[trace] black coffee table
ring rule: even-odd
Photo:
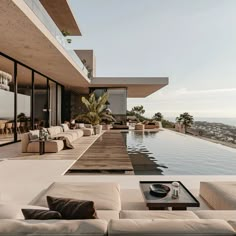
[[[195,198],[187,188],[179,181],[175,181],[173,182],[178,182],[180,185],[180,195],[178,199],[172,199],[171,194],[172,196],[172,189],[171,185],[173,181],[140,181],[140,188],[145,202],[149,210],[165,210],[169,208],[172,208],[172,210],[187,210],[187,207],[199,207],[200,205],[199,201]],[[153,184],[163,184],[167,185],[171,189],[169,193],[168,193],[166,197],[160,198],[154,196],[150,194],[150,185]]]

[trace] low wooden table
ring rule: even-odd
[[[187,207],[198,207],[201,205],[198,201],[184,185],[179,181],[174,181],[179,183],[180,185],[180,195],[178,199],[173,199],[172,196],[172,187],[171,185],[173,181],[140,181],[140,188],[144,199],[146,204],[150,211],[151,210],[165,210],[169,208],[169,206],[173,210],[187,210]],[[159,198],[154,196],[150,194],[150,185],[152,184],[163,184],[167,185],[171,189],[167,196],[163,198]]]

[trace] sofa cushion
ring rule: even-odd
[[[26,236],[37,235],[44,236],[42,235],[49,236],[55,235],[60,236],[67,236],[71,235],[78,236],[100,236],[107,235],[107,222],[103,220],[96,219],[94,220],[72,220],[68,221],[62,220],[46,220],[48,221],[32,220],[23,221],[17,220],[0,220],[0,236],[12,236],[17,235]]]
[[[48,196],[47,195],[47,199],[48,205],[50,210],[59,212],[62,216],[63,219],[70,219],[68,220],[75,219],[96,219],[97,217],[96,212],[94,208],[94,202],[90,201],[73,199],[69,198],[59,198]]]
[[[119,211],[109,210],[97,210],[96,213],[97,213],[97,217],[100,219],[107,220],[105,221],[110,221],[112,219],[119,219]]]
[[[21,135],[21,150],[23,153],[27,152],[27,148],[30,141],[29,138],[29,133],[24,133],[22,134]]]
[[[201,219],[222,219],[227,221],[232,219],[236,219],[236,210],[198,210],[193,212]]]
[[[48,131],[49,133],[52,137],[56,135],[57,133],[57,129],[56,128],[52,126],[53,127],[48,128]]]
[[[63,133],[62,127],[60,126],[50,126],[52,127],[48,128],[48,131],[51,136],[54,136],[60,133]]]
[[[94,132],[93,128],[89,129],[91,128],[84,128],[83,131],[83,135],[86,136],[91,136]]]
[[[73,139],[73,141],[83,136],[83,130],[77,129],[73,130],[69,130],[64,133],[71,135],[72,135]]]
[[[68,182],[56,182],[48,187],[48,189],[31,202],[32,205],[47,206],[46,196],[53,196],[69,198],[82,199],[90,200],[94,202],[96,210],[117,210],[117,211],[121,210],[120,192],[120,188],[119,184],[115,183],[103,183],[99,182],[89,183],[82,183],[74,182],[76,183]]]
[[[41,220],[58,219],[62,219],[62,215],[59,212],[55,211],[48,210],[34,209],[22,209],[22,213],[23,213],[25,219],[34,219]]]
[[[203,197],[212,208],[216,210],[236,210],[236,182],[201,182],[200,185],[200,193],[201,197]]]
[[[142,210],[144,211],[136,210],[124,210],[120,212],[120,219],[198,219],[198,217],[191,211],[150,211]]]
[[[71,131],[70,130],[65,132],[62,134],[62,135],[66,137],[70,137],[71,138],[71,142],[75,141],[78,137],[78,136],[77,132]]]
[[[75,140],[75,136],[74,138],[73,135],[66,132],[62,132],[64,133],[59,133],[53,136],[53,138],[64,137],[68,138],[69,142],[73,143],[72,142]]]
[[[24,217],[21,210],[22,208],[27,209],[35,209],[48,210],[48,208],[47,207],[43,207],[28,205],[24,205],[9,203],[0,203],[0,219],[24,219]]]
[[[111,220],[108,225],[108,235],[113,236],[111,235],[117,236],[122,235],[126,236],[130,235],[134,236],[135,235],[142,235],[149,236],[147,235],[158,236],[170,236],[168,235],[181,236],[185,235],[188,236],[194,236],[198,235],[205,236],[215,236],[213,235],[221,236],[234,235],[234,230],[231,225],[229,225],[226,221],[222,220],[204,220],[200,219],[182,220],[177,220],[171,219],[173,220],[158,219],[154,220],[128,219],[122,219],[118,220]]]
[[[83,130],[79,129],[75,129],[73,130],[69,130],[69,132],[75,132],[77,134],[77,138],[79,138],[83,136]]]
[[[62,140],[49,140],[45,142],[45,152],[48,153],[56,153],[60,151],[64,148],[64,144]],[[31,153],[39,152],[39,142],[36,141],[28,143],[27,150],[27,152],[33,152]]]

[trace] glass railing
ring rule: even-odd
[[[74,51],[74,50],[69,49],[69,45],[67,41],[66,37],[64,37],[62,33],[44,8],[40,2],[41,1],[24,0],[24,1],[33,12],[49,31],[57,40],[63,47],[76,64],[81,68],[84,73],[84,74],[88,79],[88,71],[86,67],[83,64],[80,59]]]

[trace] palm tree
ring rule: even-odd
[[[86,107],[88,111],[87,113],[77,115],[76,120],[82,120],[91,124],[94,126],[99,125],[103,119],[104,120],[115,121],[115,120],[112,115],[111,112],[106,109],[106,105],[105,105],[108,100],[109,95],[107,94],[109,93],[105,93],[97,99],[94,93],[93,93],[91,94],[90,94],[88,99],[84,97],[82,97],[81,101]]]
[[[158,112],[154,114],[153,119],[157,120],[158,121],[162,121],[163,119],[163,115],[159,112]]]
[[[131,111],[132,113],[133,111],[136,115],[140,116],[144,114],[145,112],[145,111],[142,105],[138,106],[134,106]]]
[[[187,131],[187,127],[192,127],[190,126],[194,123],[194,119],[193,116],[192,116],[188,113],[186,112],[179,115],[181,116],[177,117],[176,116],[176,121],[179,123],[184,125],[185,132]]]

